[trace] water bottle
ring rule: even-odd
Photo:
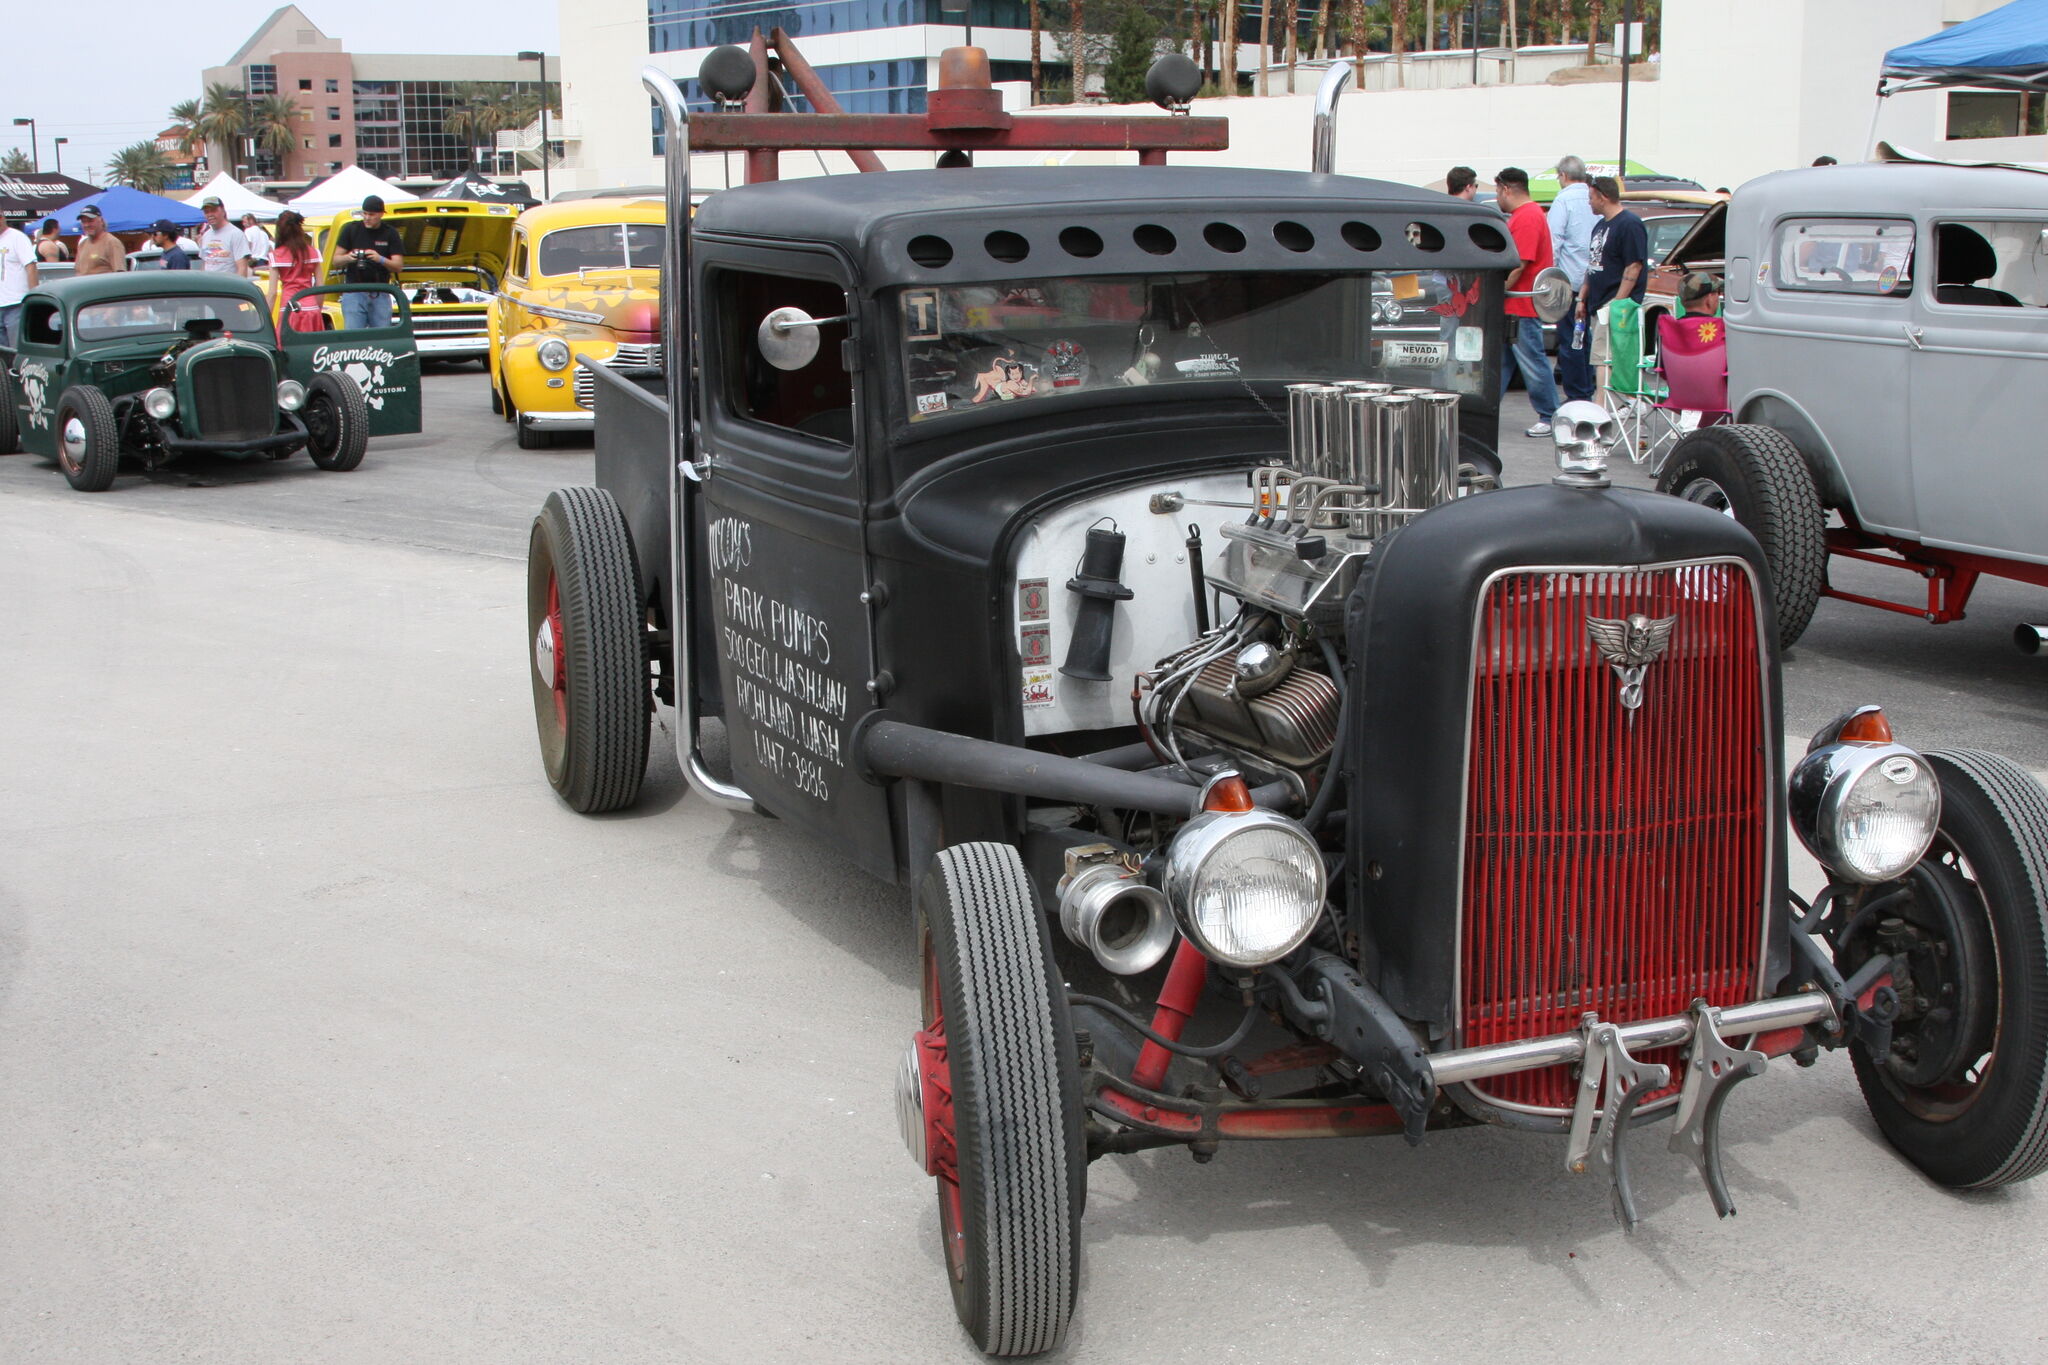
[[[1574,350],[1584,350],[1586,341],[1586,319],[1580,315],[1576,320],[1574,328],[1572,346]]]

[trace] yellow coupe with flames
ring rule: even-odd
[[[490,364],[493,408],[515,426],[521,448],[546,447],[557,432],[592,430],[596,377],[576,363],[578,355],[614,369],[628,370],[660,366],[659,278],[666,213],[660,199],[599,199],[536,206],[522,214],[515,225],[509,267],[490,314]]]

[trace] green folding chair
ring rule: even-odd
[[[1601,315],[1606,337],[1606,360],[1599,368],[1604,404],[1620,430],[1622,447],[1635,464],[1650,460],[1678,438],[1673,413],[1658,405],[1669,393],[1656,366],[1655,355],[1644,353],[1641,305],[1630,299],[1616,299],[1603,307]]]

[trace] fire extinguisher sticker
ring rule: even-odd
[[[1023,622],[1049,621],[1049,580],[1041,578],[1019,580],[1018,589],[1018,621]]]

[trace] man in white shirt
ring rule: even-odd
[[[17,343],[17,332],[22,304],[27,291],[39,282],[34,249],[30,239],[10,222],[0,218],[0,347],[13,348]]]
[[[209,196],[202,201],[201,206],[206,222],[197,235],[200,268],[210,273],[236,273],[246,278],[251,275],[250,246],[242,231],[229,222],[221,198]]]
[[[1566,273],[1575,293],[1581,288],[1589,266],[1591,234],[1598,219],[1590,204],[1589,177],[1583,160],[1570,154],[1558,161],[1556,169],[1561,188],[1550,206],[1548,218],[1555,265]],[[1557,337],[1558,369],[1565,401],[1590,400],[1594,389],[1590,345],[1574,349],[1571,319],[1559,323]]]
[[[251,259],[258,265],[267,263],[273,251],[272,240],[267,232],[260,224],[255,214],[251,212],[244,214],[241,220],[241,228],[250,248]]]

